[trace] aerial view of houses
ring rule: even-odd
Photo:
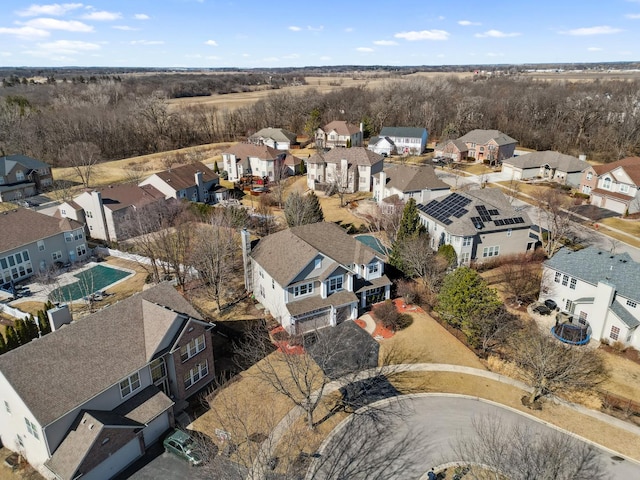
[[[457,0],[425,9],[404,0],[385,10],[323,4],[304,17],[280,6],[210,2],[111,2],[102,6],[71,3],[37,4],[16,0],[0,22],[0,426],[0,480],[158,479],[291,480],[640,479],[640,65],[636,60],[638,2],[587,3],[574,10],[551,4],[527,8],[516,1],[507,8]],[[401,11],[404,25],[388,21]]]

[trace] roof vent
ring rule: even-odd
[[[598,251],[598,255],[601,255],[603,253],[600,251]]]

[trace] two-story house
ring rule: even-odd
[[[373,175],[382,171],[384,157],[362,147],[354,147],[347,149],[333,149],[324,153],[317,152],[307,160],[307,187],[313,190],[325,190],[332,184],[346,192],[352,193],[358,191],[370,192],[373,184]]]
[[[446,195],[450,193],[450,186],[437,177],[432,166],[428,165],[393,165],[378,173],[373,175],[373,194],[375,199],[384,211],[386,206],[393,206],[398,204],[397,200],[404,202],[413,197],[417,203],[426,204],[433,199]]]
[[[321,222],[284,230],[262,238],[248,256],[248,286],[256,298],[281,324],[290,334],[303,334],[323,327],[334,326],[344,321],[356,318],[359,311],[379,301],[389,298],[391,283],[384,273],[384,262],[378,253],[349,235],[340,227],[333,223]],[[249,242],[244,239],[243,248],[248,248]]]
[[[461,161],[473,158],[477,163],[481,163],[486,160],[490,163],[500,163],[505,159],[513,157],[517,143],[516,140],[497,130],[491,130],[475,129],[455,140],[449,140],[441,143],[436,146],[435,151],[435,156],[444,156],[455,161]]]
[[[228,189],[219,186],[219,176],[209,168],[200,162],[194,162],[156,173],[139,183],[139,186],[151,185],[164,194],[165,198],[184,199],[195,202],[209,203],[213,204],[228,198]]]
[[[139,186],[134,184],[118,185],[98,188],[86,191],[74,198],[72,202],[64,202],[58,208],[58,214],[67,218],[71,218],[80,222],[84,221],[88,229],[88,235],[93,238],[108,241],[120,241],[127,238],[127,223],[129,219],[129,213],[135,210],[143,209],[153,204],[168,202],[162,192],[152,185]]]
[[[267,127],[260,130],[247,138],[249,142],[255,145],[265,145],[278,150],[288,150],[292,148],[292,146],[296,144],[297,135],[294,133],[282,128]]]
[[[503,161],[502,166],[502,172],[506,175],[515,180],[523,180],[535,178],[540,178],[577,188],[579,186],[582,176],[582,172],[590,166],[585,160],[553,151],[541,151],[523,154],[517,157],[513,157]]]
[[[323,127],[318,129],[315,136],[316,144],[317,148],[330,149],[336,147],[359,147],[363,145],[363,125],[358,126],[341,120],[334,120]]]
[[[46,477],[64,480],[110,478],[141,456],[174,422],[174,413],[185,407],[188,400],[214,379],[214,364],[211,331],[214,325],[203,320],[194,308],[169,284],[160,284],[71,324],[60,326],[53,332],[0,356],[0,438],[5,447],[18,451]]]
[[[53,183],[53,179],[50,166],[44,162],[24,155],[9,155],[0,157],[0,201],[7,201],[18,200],[35,195],[43,191],[46,187],[50,187]]]
[[[420,219],[431,239],[431,247],[436,251],[441,245],[450,244],[456,252],[459,265],[467,265],[471,262],[483,262],[502,256],[523,253],[535,247],[535,240],[530,236],[531,222],[526,213],[516,211],[509,203],[505,195],[498,189],[485,188],[462,192],[457,192],[432,200],[426,204],[417,204]]]
[[[369,149],[381,154],[384,152],[376,150],[382,147],[386,152],[386,142],[390,141],[393,146],[393,151],[390,153],[418,155],[422,154],[426,149],[428,138],[428,133],[426,128],[414,127],[383,127],[378,137],[372,137],[369,142]],[[381,144],[378,139],[386,139]]]
[[[640,157],[628,157],[617,161],[601,165],[588,166],[583,172],[580,183],[580,192],[590,195],[590,204],[622,214],[632,214],[640,211]]]
[[[277,180],[288,174],[288,167],[284,165],[286,152],[278,150],[266,145],[255,145],[248,143],[239,143],[222,152],[223,167],[228,176],[228,180],[235,182],[244,176],[251,175],[266,178],[271,181]]]
[[[83,225],[73,220],[55,218],[24,208],[20,208],[15,210],[0,212],[0,280],[0,284],[20,281],[54,266],[56,263],[63,264],[86,259],[89,254],[84,233]]]
[[[640,264],[632,260],[627,253],[615,255],[594,247],[589,247],[578,251],[562,248],[551,258],[544,262],[540,300],[553,299],[561,311],[566,313],[571,323],[589,328],[592,339],[619,342],[637,349],[640,348],[640,300]]]

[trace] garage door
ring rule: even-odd
[[[169,419],[169,413],[170,412],[166,411],[158,417],[150,422],[147,427],[143,430],[143,434],[145,446],[148,446],[153,443],[160,438],[160,436],[170,428]]]
[[[83,480],[104,480],[112,477],[134,461],[142,455],[139,439],[136,437],[101,463],[95,468],[82,476]]]
[[[295,325],[296,333],[300,335],[325,327],[330,326],[330,314],[327,312],[318,315],[306,318],[302,320],[296,321]]]
[[[502,173],[504,178],[510,179],[514,176],[514,171],[512,165],[504,164],[503,162],[502,169]]]

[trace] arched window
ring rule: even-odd
[[[603,188],[609,190],[611,187],[611,178],[609,177],[605,177],[603,181]]]

